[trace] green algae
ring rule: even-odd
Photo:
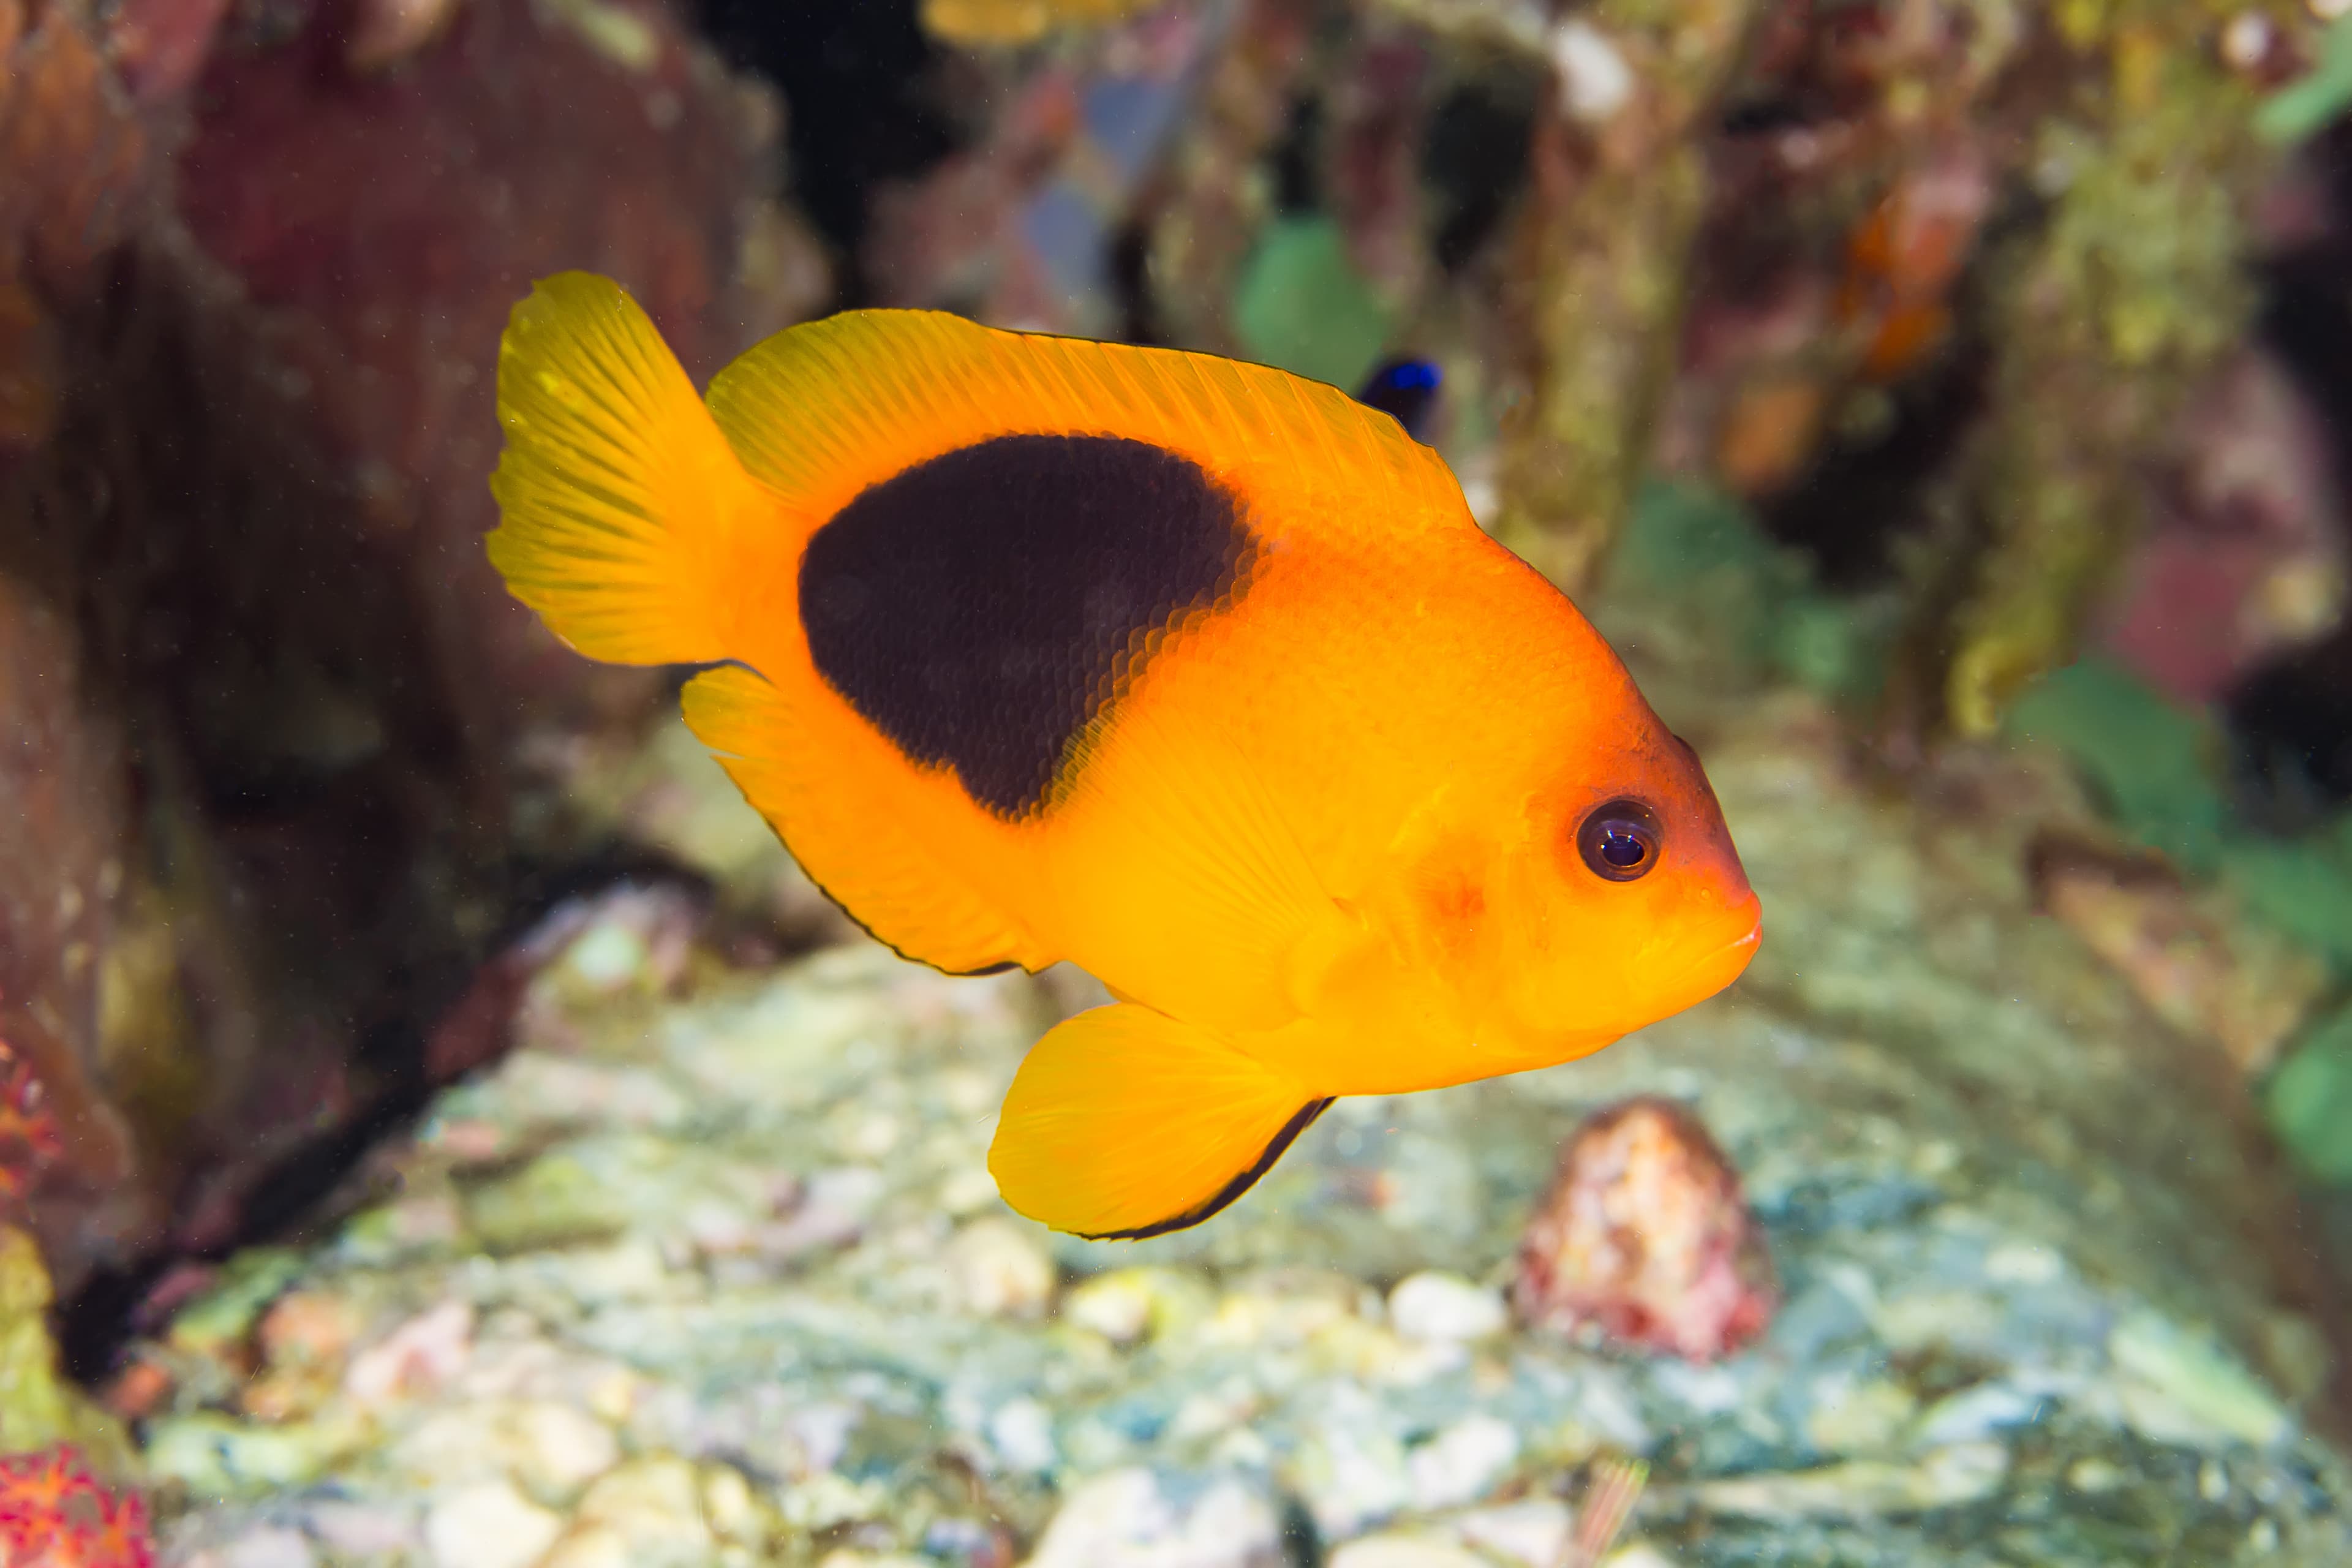
[[[1704,143],[1692,131],[1714,112],[1753,35],[1751,0],[1706,0],[1667,6],[1654,0],[1602,0],[1577,14],[1591,48],[1615,59],[1627,79],[1622,101],[1575,105],[1555,123],[1539,122],[1531,192],[1514,242],[1526,292],[1524,329],[1530,362],[1527,395],[1507,422],[1501,448],[1502,507],[1494,522],[1495,536],[1571,594],[1591,582],[1614,545],[1637,493],[1673,368],[1709,184]]]
[[[175,1347],[200,1353],[217,1354],[226,1346],[246,1338],[267,1306],[282,1293],[301,1270],[300,1255],[283,1248],[257,1248],[239,1254],[226,1267],[212,1288],[174,1317],[170,1339]]]
[[[275,1426],[242,1422],[223,1414],[199,1412],[158,1422],[147,1436],[146,1463],[152,1474],[178,1482],[193,1497],[221,1497],[256,1489],[280,1489],[299,1488],[319,1479],[364,1441],[364,1426],[347,1420],[340,1429],[320,1429],[307,1422]]]
[[[2291,1428],[2291,1417],[2272,1392],[2236,1359],[2210,1341],[2150,1310],[2143,1309],[2127,1313],[2109,1334],[2108,1351],[2116,1366],[2143,1387],[2155,1392],[2191,1422],[2258,1447],[2282,1440]]]
[[[2223,740],[2210,717],[2175,705],[2118,666],[2094,657],[2053,672],[2019,698],[2004,729],[2011,738],[2052,745],[2066,754],[2101,797],[2116,826],[2134,841],[2161,853],[2186,872],[2216,879],[2253,916],[2323,955],[2340,974],[2352,975],[2352,816],[2343,816],[2317,830],[2292,838],[2269,837],[2241,826],[2221,784]]]
[[[1706,616],[1724,631],[1728,644],[1762,662],[1773,605],[1780,597],[1808,586],[1808,574],[1798,553],[1776,548],[1739,501],[1715,487],[1694,481],[1652,478],[1638,489],[1622,541],[1610,565],[1607,585],[1611,591],[1679,597],[1693,615]]]
[[[2352,817],[2343,817],[2328,828],[2291,840],[2265,839],[2240,834],[2231,842],[2221,879],[2251,911],[2325,956],[2339,974],[2352,973]]]
[[[47,1319],[54,1291],[36,1243],[28,1234],[13,1226],[0,1225],[0,1454],[16,1454],[66,1442],[79,1446],[99,1470],[119,1476],[131,1472],[131,1449],[118,1423],[89,1402],[63,1377]]]
[[[2352,108],[2352,16],[2339,17],[2325,33],[2320,58],[2309,73],[2277,91],[2261,104],[2253,119],[2254,132],[2273,144],[2290,145],[2307,140]]]
[[[472,1235],[493,1254],[537,1246],[569,1245],[608,1239],[625,1229],[629,1211],[624,1194],[586,1162],[567,1152],[538,1158],[515,1174],[487,1184],[471,1194],[466,1205]]]
[[[2242,338],[2252,295],[2241,261],[2247,247],[2243,205],[2272,156],[2249,128],[2251,95],[2195,37],[2196,16],[2147,5],[2081,8],[2069,29],[2081,54],[2072,104],[2041,126],[2030,166],[2049,210],[2045,220],[1997,251],[1988,263],[1986,329],[1995,347],[1990,422],[1972,479],[1972,504],[1988,534],[1963,570],[1968,585],[1949,620],[1950,658],[1942,673],[1943,717],[1961,735],[1992,735],[2006,708],[2041,676],[2071,658],[2083,616],[2136,531],[2142,508],[2138,463],[2161,439],[2194,383]]]
[[[1606,595],[1669,606],[1678,622],[1704,628],[1715,658],[1754,679],[1780,677],[1831,700],[1866,701],[1879,690],[1897,624],[1893,601],[1831,593],[1821,586],[1802,552],[1781,546],[1768,536],[1747,507],[1727,492],[1706,483],[1653,477],[1640,487],[1601,584]]]
[[[1391,310],[1348,256],[1340,226],[1327,216],[1281,217],[1269,225],[1242,270],[1235,288],[1233,321],[1245,353],[1257,361],[1350,391],[1362,384],[1379,360],[1391,327]]]
[[[2320,1181],[2352,1186],[2352,1008],[2346,1008],[2308,1035],[2265,1086],[2264,1104],[2271,1123],[2301,1168]]]
[[[2136,841],[2164,853],[2184,870],[2210,875],[2223,858],[2225,805],[2216,780],[2217,733],[2209,720],[2173,704],[2119,666],[2093,657],[2054,671],[2021,695],[2008,714],[2004,729],[2012,739],[2048,744],[2064,752],[2096,791],[2115,824]]]
[[[2119,667],[2093,658],[2053,672],[2021,698],[2009,712],[2004,731],[2013,739],[2048,744],[2066,754],[2103,801],[2116,826],[2134,841],[2165,855],[2184,871],[2219,882],[2251,917],[2321,955],[2340,979],[2352,978],[2352,813],[2297,838],[2271,837],[2239,827],[2221,782],[2222,740],[2211,718],[2173,704]],[[2320,1024],[2290,1049],[2263,1089],[2269,1126],[2304,1170],[2323,1181],[2352,1184],[2352,1010]]]

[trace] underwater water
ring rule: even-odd
[[[0,1567],[1619,1568],[2352,1564],[2352,23],[2332,4],[1429,0],[0,0]]]

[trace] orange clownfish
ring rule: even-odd
[[[1389,417],[1324,384],[1213,356],[990,330],[942,312],[858,310],[789,329],[745,353],[698,395],[646,316],[610,280],[567,273],[518,305],[501,344],[498,397],[506,446],[492,484],[503,518],[488,548],[512,592],[579,652],[607,662],[714,664],[684,689],[685,718],[820,887],[899,953],[954,973],[1074,962],[1118,998],[1059,1024],[1030,1049],[1005,1098],[989,1163],[1005,1201],[1054,1228],[1093,1237],[1143,1237],[1198,1223],[1236,1199],[1335,1097],[1429,1089],[1568,1061],[1715,994],[1743,972],[1758,942],[1759,910],[1696,756],[1657,719],[1614,654],[1561,593],[1478,530],[1444,462]]]

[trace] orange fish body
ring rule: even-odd
[[[499,398],[508,445],[493,485],[505,518],[489,551],[513,592],[584,655],[613,661],[723,663],[687,686],[686,718],[819,885],[883,942],[950,973],[1074,962],[1120,999],[1063,1022],[1031,1050],[1006,1097],[990,1166],[1011,1205],[1059,1229],[1092,1236],[1145,1236],[1198,1222],[1243,1193],[1333,1097],[1432,1089],[1569,1060],[1716,993],[1742,971],[1758,940],[1758,908],[1696,758],[1656,720],[1614,655],[1562,595],[1477,530],[1444,463],[1389,418],[1320,384],[1211,356],[998,331],[937,312],[855,311],[783,331],[743,355],[698,396],[641,311],[606,279],[569,273],[519,305],[502,345]]]

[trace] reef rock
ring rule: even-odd
[[[660,5],[482,0],[436,5],[131,0],[111,7],[0,0],[0,697],[17,742],[0,762],[0,1038],[31,1067],[54,1109],[61,1142],[30,1207],[64,1290],[161,1247],[217,1250],[246,1228],[276,1163],[315,1136],[424,1091],[427,1037],[500,932],[551,900],[537,885],[605,828],[565,798],[579,751],[593,737],[628,735],[661,699],[657,674],[598,670],[569,656],[500,589],[478,544],[489,524],[496,342],[507,309],[536,276],[575,266],[610,271],[636,290],[698,369],[815,306],[824,280],[771,191],[779,113],[772,99],[728,78]]]
[[[173,1375],[144,1426],[166,1552],[184,1562],[266,1528],[300,1531],[323,1563],[415,1560],[450,1509],[498,1493],[505,1519],[607,1561],[623,1494],[665,1519],[700,1498],[698,1552],[992,1562],[1272,1562],[1365,1540],[1365,1561],[1560,1551],[1573,1504],[1646,1461],[1649,1479],[1613,1562],[1911,1567],[1980,1561],[1979,1542],[2053,1568],[2150,1559],[2313,1565],[2352,1554],[2352,1472],[2326,1436],[2326,1322],[2226,1060],[2152,1019],[2129,984],[2035,907],[2024,854],[2032,829],[2084,814],[2073,786],[2034,763],[1966,753],[1899,804],[1852,777],[1837,731],[1807,700],[1696,699],[1653,679],[1656,699],[1708,763],[1767,908],[1763,952],[1731,994],[1573,1065],[1432,1094],[1340,1101],[1244,1201],[1199,1229],[1131,1245],[1051,1237],[1001,1209],[984,1174],[992,1113],[1025,1047],[1057,1008],[1019,975],[949,980],[856,943],[765,973],[693,967],[686,993],[581,988],[565,956],[532,981],[519,1051],[439,1103],[414,1145],[385,1164],[372,1206],[306,1254],[258,1254],[141,1354]],[[1592,1116],[1629,1103],[1685,1107],[1737,1170],[1784,1298],[1755,1340],[1710,1363],[1511,1325],[1496,1309],[1565,1143]],[[973,1285],[974,1236],[998,1254],[1050,1249],[1064,1285],[1026,1316]],[[285,1364],[309,1393],[263,1417],[240,1407],[240,1390]],[[294,1300],[331,1334],[288,1331],[269,1302]],[[1597,1152],[1638,1122],[1622,1109],[1587,1139]],[[395,1345],[414,1375],[362,1377]]]
[[[1706,1361],[1745,1344],[1765,1328],[1775,1302],[1769,1259],[1741,1196],[1738,1177],[1696,1118],[1671,1101],[1645,1098],[1601,1111],[1570,1136],[1551,1187],[1539,1203],[1521,1245],[1515,1299],[1527,1322],[1571,1330],[1591,1327],[1611,1340]]]

